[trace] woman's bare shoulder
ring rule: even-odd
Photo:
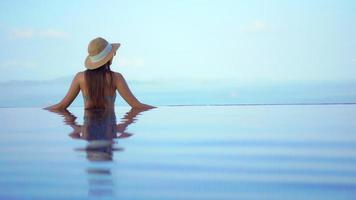
[[[84,82],[84,71],[80,71],[82,72],[79,72],[75,75],[74,80],[75,80],[80,83]]]
[[[84,71],[81,71],[77,73],[76,76],[81,77],[85,76],[84,75]]]
[[[114,77],[116,81],[122,81],[123,79],[123,75],[121,73],[117,72],[114,72],[113,70]]]
[[[79,79],[84,79],[84,71],[80,71],[82,72],[79,72],[74,76]]]

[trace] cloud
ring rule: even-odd
[[[13,38],[17,38],[21,39],[32,38],[34,35],[34,31],[31,29],[14,29],[10,31],[10,37]]]
[[[9,31],[9,33],[10,37],[14,39],[22,39],[41,38],[48,38],[61,39],[66,38],[70,35],[67,33],[59,30],[53,29],[49,29],[37,30],[30,28],[26,28],[18,29],[20,28],[16,28]]]
[[[32,61],[26,60],[8,60],[0,62],[0,69],[9,69],[18,68],[25,69],[23,68],[32,69],[38,66],[38,64]]]
[[[268,27],[266,23],[260,20],[255,20],[257,21],[254,21],[245,27],[243,28],[242,29],[243,32],[252,33],[264,32],[268,30]]]
[[[126,57],[120,57],[118,60],[119,65],[123,67],[139,67],[144,66],[145,63],[143,59],[142,58],[134,57],[130,58]]]
[[[352,59],[352,63],[355,64],[356,64],[356,57]]]
[[[48,38],[66,38],[68,37],[68,33],[61,31],[53,29],[49,29],[45,30],[38,32],[38,36]]]

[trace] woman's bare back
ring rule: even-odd
[[[83,72],[79,72],[78,75],[79,82],[80,88],[84,101],[85,110],[86,109],[88,109],[92,107],[93,105],[91,100],[89,96],[89,88],[87,82],[85,78],[85,73]],[[115,84],[115,88],[109,88],[109,87],[104,89],[105,98],[110,108],[115,106],[116,92],[116,84]],[[108,83],[112,82],[111,81],[115,83],[116,82],[117,76],[118,75],[114,72],[113,72],[109,71],[111,72],[106,73],[106,82]]]

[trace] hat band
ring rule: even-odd
[[[89,56],[90,60],[93,62],[98,62],[104,58],[110,53],[112,49],[112,46],[109,42],[106,47],[98,54],[94,56]]]

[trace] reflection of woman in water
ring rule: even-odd
[[[76,122],[76,117],[71,113],[67,110],[55,111],[57,113],[63,116],[65,123],[73,128],[73,132],[69,134],[72,138],[77,139],[82,139],[88,141],[88,145],[83,149],[77,149],[80,150],[85,150],[87,153],[87,158],[91,161],[111,161],[112,157],[113,151],[123,150],[119,148],[114,148],[114,138],[123,138],[130,137],[132,134],[125,131],[128,125],[135,122],[138,114],[148,109],[132,109],[128,112],[124,116],[121,123],[116,124],[116,118],[115,113],[113,109],[99,110],[91,110],[85,110],[84,117],[84,121],[83,125],[78,125]]]
[[[57,104],[44,108],[50,110],[59,110],[66,109],[71,104],[81,90],[84,99],[85,109],[100,109],[113,108],[116,96],[116,90],[131,107],[144,109],[153,108],[153,106],[144,104],[137,100],[130,90],[123,76],[119,73],[111,71],[110,67],[112,63],[113,58],[116,54],[117,49],[120,47],[120,43],[109,43],[104,39],[99,37],[94,39],[89,43],[88,50],[88,55],[85,62],[86,71],[77,73],[73,80],[69,90],[64,98]]]
[[[123,150],[120,148],[115,148],[114,145],[114,138],[125,138],[131,136],[131,133],[125,132],[128,126],[136,121],[137,116],[142,112],[149,109],[132,109],[126,113],[119,124],[116,124],[116,117],[113,109],[108,109],[94,110],[96,109],[85,110],[84,117],[84,121],[83,125],[79,125],[76,121],[76,117],[66,109],[62,110],[51,110],[51,111],[59,114],[64,117],[64,122],[73,128],[73,130],[69,135],[73,138],[87,140],[88,142],[87,147],[75,150],[86,151],[86,157],[90,162],[105,161],[113,161],[113,151]],[[99,196],[111,196],[115,195],[114,184],[115,186],[115,180],[112,175],[113,172],[110,167],[104,167],[101,165],[91,165],[86,171],[88,175],[88,194],[94,197]]]

